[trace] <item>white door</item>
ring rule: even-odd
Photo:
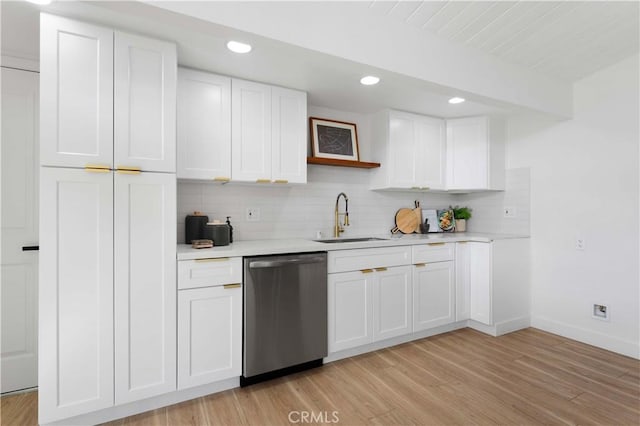
[[[448,172],[447,189],[488,189],[488,164],[489,158],[488,135],[488,123],[486,117],[473,117],[447,120],[447,168]]]
[[[37,73],[4,68],[0,68],[2,84],[1,108],[2,114],[2,126],[1,179],[2,185],[1,248],[2,258],[0,267],[1,281],[1,372],[1,393],[8,392],[37,386],[38,251],[38,133],[39,101]]]
[[[338,273],[328,275],[328,325],[329,353],[364,345],[373,341],[373,319],[372,282],[375,278],[373,273],[366,273],[359,271]]]
[[[415,265],[413,271],[414,331],[424,330],[451,323],[455,321],[455,300],[454,261],[431,263],[424,265]]]
[[[276,183],[307,183],[307,166],[306,162],[307,150],[307,93],[273,86],[271,95],[272,99],[272,180]]]
[[[416,128],[417,152],[416,157],[420,162],[417,166],[417,187],[444,190],[446,187],[446,153],[445,124],[444,120],[427,117],[421,117],[415,121]]]
[[[97,165],[112,167],[113,161],[113,32],[109,29],[47,14],[41,14],[40,38],[41,132],[40,144],[41,164],[47,166],[78,167]]]
[[[457,242],[455,249],[455,277],[456,299],[456,321],[468,320],[470,316],[470,286],[471,282],[470,271],[470,259],[468,242]]]
[[[176,83],[177,65],[176,48],[174,44],[140,36],[117,32],[115,36],[114,61],[114,129],[114,164],[116,168],[134,168],[145,171],[168,172],[176,172]]]
[[[180,68],[178,72],[177,146],[177,178],[228,181],[231,177],[231,78],[208,73]]]
[[[228,285],[178,291],[178,388],[182,389],[239,376],[242,374],[242,287],[236,283]]]
[[[45,423],[110,407],[114,402],[113,371],[113,174],[108,171],[101,173],[72,169],[41,167],[40,172],[40,213],[39,328],[39,423]]]
[[[391,268],[381,268],[375,272],[376,278],[373,291],[374,311],[374,328],[373,333],[374,341],[382,340],[393,337],[407,334],[412,332],[412,297],[411,266],[400,266]]]
[[[470,319],[492,326],[492,279],[491,266],[492,262],[491,247],[491,243],[468,242],[469,256],[470,295]]]
[[[394,111],[390,111],[389,124],[389,186],[393,188],[412,188],[419,185],[418,180],[417,162],[416,129],[415,117],[413,115]]]
[[[265,183],[271,182],[271,164],[272,160],[271,151],[271,87],[263,84],[233,79],[232,86],[232,180]]]
[[[168,392],[176,389],[176,234],[176,178],[174,174],[156,173],[129,173],[115,172],[115,205],[114,209],[115,231],[114,259],[115,263],[115,396],[116,404],[134,401]]]

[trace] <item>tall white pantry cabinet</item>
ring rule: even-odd
[[[176,389],[176,282],[175,259],[176,242],[175,107],[177,63],[175,45],[47,14],[41,14],[41,133],[39,333],[40,343],[39,372],[39,423],[47,423],[162,394]]]

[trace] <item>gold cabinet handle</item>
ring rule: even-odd
[[[229,182],[231,178],[227,177],[218,176],[213,178],[213,181],[218,182]]]
[[[382,272],[387,271],[387,267],[378,267],[373,269],[375,269],[375,271]]]
[[[429,187],[422,187],[419,189],[424,190],[428,190],[431,188]]]
[[[116,167],[116,170],[121,171],[119,170],[128,171],[135,171],[140,172],[141,170],[141,168],[140,167],[132,166],[124,166],[120,165]]]
[[[360,271],[360,272],[364,274],[372,273],[375,271],[372,269],[364,269]]]
[[[438,242],[436,243],[428,243],[429,246],[438,246],[445,245],[445,243],[443,242]]]
[[[195,259],[195,262],[200,263],[220,262],[228,261],[230,259],[227,257],[222,257],[220,258],[211,258]]]
[[[239,288],[241,287],[241,283],[235,283],[233,284],[227,284],[223,286],[225,290],[226,289],[230,289]]]
[[[100,173],[107,173],[111,171],[111,170],[110,166],[101,164],[86,164],[85,167],[85,171],[89,172]]]
[[[414,264],[415,267],[424,267],[427,265],[424,263],[417,263],[419,264]]]
[[[257,178],[256,183],[271,183],[271,180],[269,179],[258,179]]]
[[[274,183],[279,184],[287,184],[288,182],[288,180],[284,179],[278,179],[274,181]]]
[[[413,190],[418,190],[421,188],[417,186],[414,186],[410,188]]]
[[[118,169],[117,168],[116,173],[122,174],[137,175],[142,173],[140,172],[142,171],[138,170],[122,169]]]

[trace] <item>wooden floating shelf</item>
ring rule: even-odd
[[[332,159],[313,157],[307,157],[307,164],[326,165],[333,166],[348,167],[369,169],[376,168],[380,167],[380,163],[366,162],[346,160]]]

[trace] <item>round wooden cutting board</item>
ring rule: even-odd
[[[391,232],[393,233],[400,232],[406,234],[415,232],[416,228],[420,225],[419,220],[417,216],[412,209],[407,208],[399,209],[395,216],[396,226]]]

